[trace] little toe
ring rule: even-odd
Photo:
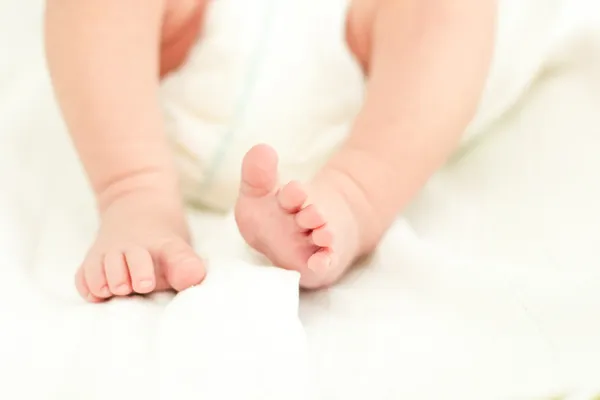
[[[308,269],[316,273],[324,272],[330,267],[332,263],[333,253],[330,248],[322,248],[316,252],[308,259],[307,263]]]
[[[322,227],[326,223],[325,219],[319,211],[317,207],[311,204],[302,210],[297,213],[296,218],[296,222],[302,229],[307,230],[313,230]]]
[[[94,296],[90,291],[88,287],[86,282],[83,268],[79,268],[75,276],[75,284],[78,292],[82,298],[90,302],[96,303],[104,301],[104,299]]]
[[[125,258],[131,279],[131,284],[134,291],[140,294],[146,294],[151,292],[156,288],[156,283],[153,260],[150,254],[146,249],[139,247],[134,247],[125,252]]]
[[[262,197],[272,193],[275,189],[277,185],[277,170],[278,158],[276,152],[269,145],[258,145],[250,149],[243,159],[242,168],[242,181],[240,187],[240,194],[252,197]]]
[[[109,289],[105,274],[103,262],[103,258],[90,257],[84,262],[83,269],[84,276],[87,287],[92,295],[98,298],[106,299],[112,296],[112,294]]]
[[[160,252],[159,261],[168,282],[173,289],[177,291],[181,291],[189,288],[202,282],[205,276],[204,262],[194,251],[190,245],[183,241],[171,241],[164,245]]]
[[[281,207],[286,211],[290,213],[295,213],[299,212],[302,208],[308,197],[306,192],[300,183],[296,181],[292,181],[286,185],[279,191],[278,196],[278,201]]]
[[[322,247],[332,247],[334,240],[334,236],[330,229],[326,225],[314,230],[311,235],[313,243],[317,246]]]
[[[104,259],[104,265],[108,286],[112,293],[119,296],[126,296],[132,293],[132,288],[127,262],[124,254],[120,252],[108,252]]]

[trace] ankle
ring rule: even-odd
[[[334,165],[327,165],[318,173],[313,182],[317,186],[323,187],[340,195],[341,199],[348,207],[349,211],[356,223],[358,252],[357,257],[367,254],[373,251],[377,245],[381,236],[382,229],[381,229],[376,212],[367,194],[358,182],[345,170]]]
[[[181,200],[162,191],[139,189],[122,194],[105,207],[99,210],[99,220],[102,226],[108,226],[131,227],[137,230],[145,230],[150,235],[167,232],[175,235],[186,241],[190,241],[190,234],[185,213],[185,209]]]
[[[103,213],[115,203],[125,199],[130,199],[134,198],[139,201],[143,199],[153,202],[160,203],[169,203],[180,202],[180,198],[177,177],[168,171],[158,168],[148,168],[126,173],[110,180],[105,184],[96,188],[96,201],[99,212]],[[174,200],[179,198],[179,202]]]

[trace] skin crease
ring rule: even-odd
[[[346,37],[350,49],[365,71],[368,86],[363,105],[343,146],[309,183],[280,183],[277,174],[277,155],[269,146],[259,145],[251,149],[243,161],[239,198],[234,211],[239,228],[249,245],[266,255],[275,265],[301,272],[303,288],[321,288],[335,283],[357,258],[372,251],[396,217],[452,152],[476,109],[485,82],[493,48],[496,5],[494,0],[354,0],[348,11]],[[58,102],[97,199],[101,222],[97,239],[75,277],[80,295],[94,303],[111,297],[170,289],[181,290],[203,281],[205,265],[190,246],[177,175],[163,125],[158,94],[160,79],[183,64],[190,48],[201,32],[206,0],[48,0],[46,16],[46,44],[48,63]]]

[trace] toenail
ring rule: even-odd
[[[123,284],[119,286],[118,286],[115,291],[119,293],[125,293],[129,291],[129,288],[127,284]]]
[[[108,287],[109,286],[105,286],[101,288],[99,293],[100,293],[101,296],[110,296],[111,293]]]
[[[87,298],[88,300],[93,302],[94,300],[95,302],[95,298],[90,292],[87,296]]]
[[[140,282],[140,287],[144,289],[148,289],[152,287],[153,285],[153,281],[151,280],[145,280]]]

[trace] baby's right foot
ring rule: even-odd
[[[201,282],[205,275],[204,263],[196,254],[190,245],[186,226],[181,211],[170,211],[146,198],[137,197],[117,201],[103,214],[101,227],[96,240],[76,275],[76,285],[80,295],[90,302],[100,302],[115,296],[127,296],[134,293],[146,294],[156,291],[172,290],[181,291]]]

